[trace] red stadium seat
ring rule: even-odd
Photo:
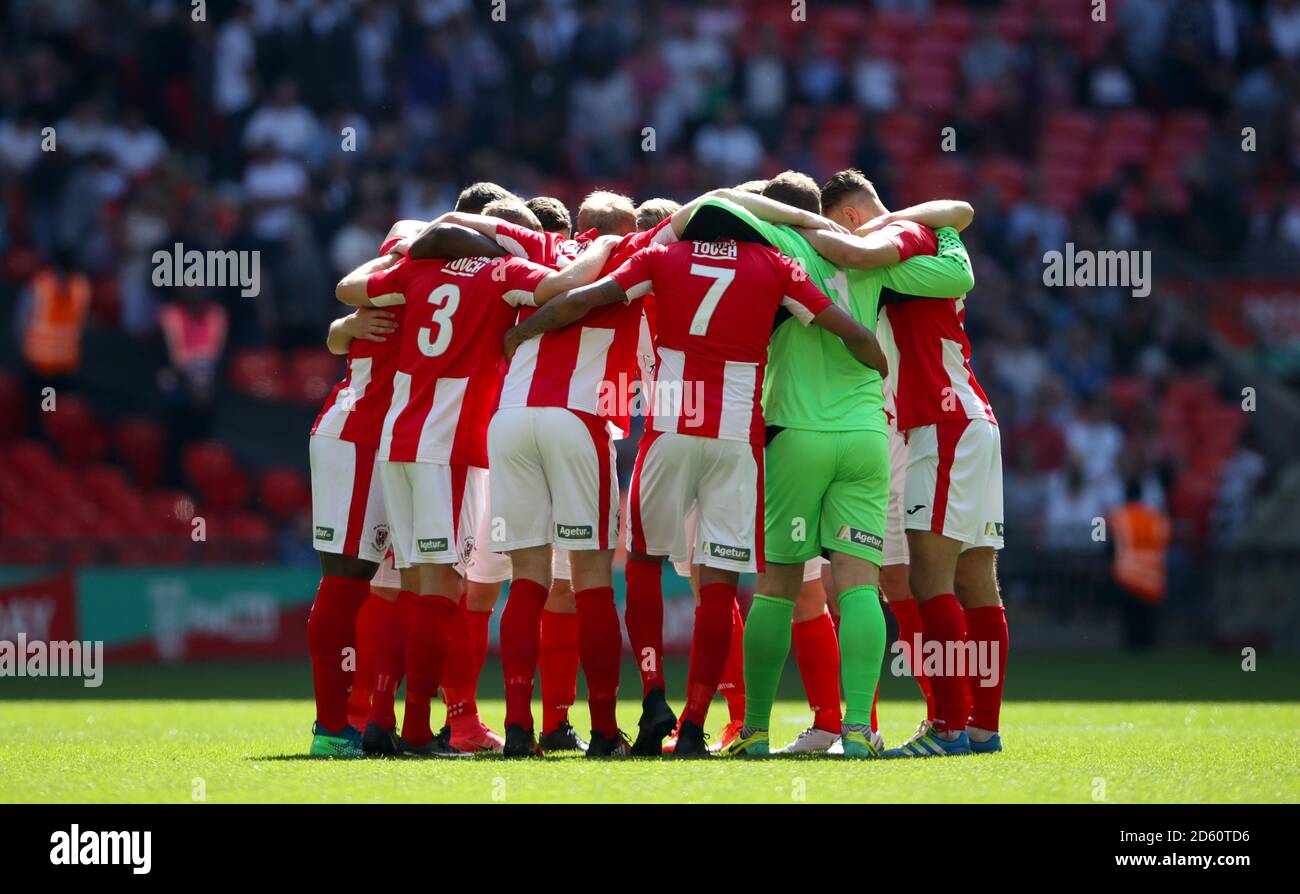
[[[21,441],[12,445],[8,451],[8,463],[19,472],[30,478],[36,478],[41,474],[53,469],[56,465],[52,454],[48,446],[43,443],[34,441]]]
[[[311,503],[311,493],[310,486],[305,477],[295,469],[287,468],[273,468],[262,472],[258,479],[258,501],[274,521],[282,523],[288,520],[301,510],[308,509]]]
[[[114,439],[117,456],[130,470],[137,485],[147,488],[155,487],[161,484],[164,473],[166,438],[163,428],[153,421],[141,417],[124,420],[117,425]]]
[[[252,348],[238,352],[230,359],[230,382],[236,389],[260,398],[268,399],[279,398],[284,394],[287,380],[284,371],[284,364],[278,351],[270,348]]]
[[[344,365],[341,359],[324,349],[307,348],[299,351],[293,355],[290,363],[289,378],[292,383],[293,396],[312,404],[319,404],[326,398],[343,373]]]
[[[25,435],[27,415],[21,386],[16,378],[8,374],[0,373],[0,442],[15,440]]]

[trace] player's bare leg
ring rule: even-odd
[[[554,577],[542,615],[539,659],[541,688],[543,703],[543,724],[540,744],[545,753],[572,750],[585,751],[586,744],[569,723],[569,710],[576,698],[576,685],[579,666],[577,612],[573,587],[570,580]]]
[[[654,757],[662,755],[664,738],[673,733],[678,719],[667,703],[662,665],[663,655],[663,614],[662,573],[663,557],[634,551],[629,554],[626,565],[627,599],[625,607],[625,624],[642,683],[643,701],[638,734],[631,751],[633,756]],[[699,596],[696,600],[698,616]]]
[[[552,550],[550,544],[545,544],[511,551],[512,577],[500,627],[500,642],[506,697],[505,740],[503,754],[508,757],[532,756],[540,753],[536,740],[531,703],[540,651],[540,634],[542,613],[548,597],[552,579]]]
[[[977,547],[962,552],[957,561],[954,583],[957,598],[962,604],[966,620],[968,641],[974,645],[973,654],[967,651],[967,659],[976,658],[976,666],[966,668],[972,706],[967,731],[973,752],[984,753],[1001,751],[1001,742],[998,727],[1009,644],[1005,611],[1001,601],[996,571],[996,550],[991,547]]]

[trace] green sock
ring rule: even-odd
[[[858,586],[850,589],[839,595],[839,603],[841,620],[839,638],[843,684],[845,692],[846,708],[843,720],[845,724],[868,725],[885,649],[886,626],[876,586]]]
[[[755,595],[745,626],[743,643],[744,653],[744,675],[746,694],[745,726],[760,729],[769,729],[770,715],[781,675],[789,653],[794,605],[793,600],[761,595]]]

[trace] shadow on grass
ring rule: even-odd
[[[1206,651],[1166,651],[1139,655],[1115,652],[1023,654],[1011,652],[1006,685],[1007,701],[1171,701],[1300,702],[1300,655],[1261,654],[1255,671],[1244,671],[1240,656]],[[172,666],[128,663],[106,665],[101,688],[85,688],[79,678],[0,678],[0,711],[5,701],[42,700],[185,700],[292,700],[312,698],[308,660],[291,662],[209,663]],[[918,688],[911,678],[892,676],[888,660],[881,681],[882,701],[919,699]],[[493,658],[483,670],[479,700],[501,700],[503,687],[500,666]],[[800,701],[805,698],[793,660],[783,674],[778,699]],[[685,688],[686,662],[682,658],[665,661],[669,692],[679,697]],[[625,700],[634,701],[638,673],[632,662],[625,662],[622,675]]]

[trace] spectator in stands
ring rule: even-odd
[[[174,290],[176,300],[164,305],[160,312],[160,325],[166,347],[168,366],[158,374],[160,387],[172,411],[171,430],[181,443],[208,437],[212,426],[212,410],[216,395],[216,376],[226,344],[228,328],[228,315],[224,307],[212,300],[207,290],[197,287],[184,287]]]
[[[715,122],[700,129],[695,142],[695,156],[697,163],[707,169],[705,176],[710,176],[720,183],[733,184],[752,179],[759,173],[764,153],[762,143],[754,129],[743,123],[734,104],[728,103],[722,107]]]
[[[1248,428],[1232,456],[1224,466],[1220,474],[1219,487],[1212,518],[1215,537],[1228,543],[1245,527],[1255,500],[1267,475],[1267,466],[1263,455],[1259,452],[1253,431]]]

